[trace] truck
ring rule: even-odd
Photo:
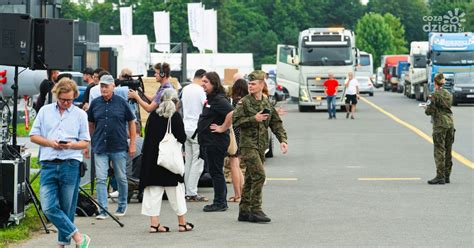
[[[382,68],[384,76],[383,84],[384,86],[384,90],[387,91],[391,90],[392,91],[397,91],[398,85],[398,79],[393,75],[396,75],[397,71],[398,62],[403,61],[408,61],[409,57],[408,55],[385,55],[382,59]]]
[[[469,72],[474,72],[474,37],[472,32],[467,32],[463,33],[429,33],[429,44],[427,69],[427,84],[424,84],[423,98],[421,100],[426,100],[429,94],[434,91],[434,82],[433,80],[436,74],[443,73],[446,82],[443,87],[452,92],[454,76],[456,73]]]
[[[410,53],[409,64],[410,62],[408,73],[406,74],[405,81],[404,94],[409,98],[413,98],[420,99],[420,92],[422,92],[422,87],[419,87],[427,82],[426,66],[428,47],[428,41],[414,41],[410,43]]]
[[[397,87],[397,91],[398,93],[402,93],[404,89],[405,85],[405,79],[407,72],[408,74],[409,66],[409,62],[403,61],[399,61],[397,67],[396,74],[395,76],[398,81]]]
[[[355,68],[358,63],[359,52],[355,45],[355,36],[353,31],[343,28],[310,28],[300,32],[298,39],[298,46],[286,45],[281,44],[277,45],[277,82],[284,87],[284,91],[288,91],[291,98],[297,100],[299,112],[304,112],[313,110],[317,107],[327,108],[325,97],[323,84],[328,78],[328,72],[334,73],[334,77],[339,83],[342,86],[349,72],[355,73]],[[344,88],[339,86],[336,97],[337,101],[337,105],[343,106],[343,100]]]

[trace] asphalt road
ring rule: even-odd
[[[435,175],[432,144],[415,133],[365,102],[360,102],[355,120],[346,119],[343,113],[338,112],[336,120],[328,120],[325,112],[299,113],[295,104],[284,104],[289,113],[283,118],[289,137],[289,154],[283,155],[277,150],[274,158],[268,159],[266,165],[268,181],[264,189],[264,210],[272,219],[271,224],[257,224],[237,222],[238,205],[231,203],[228,212],[212,213],[202,213],[203,203],[188,203],[187,219],[196,225],[195,231],[185,233],[177,233],[177,220],[166,202],[162,210],[161,223],[171,227],[171,233],[148,234],[149,220],[140,214],[141,204],[135,203],[131,204],[126,216],[121,218],[126,227],[121,228],[109,218],[104,221],[97,221],[93,218],[76,218],[79,229],[92,237],[91,247],[381,247],[474,247],[473,223],[473,169],[455,159],[451,184],[430,186],[425,182]],[[377,91],[374,96],[365,98],[431,137],[431,127],[429,121],[415,101],[398,94]],[[473,130],[474,106],[454,107],[457,132],[454,150],[467,159],[473,162]],[[33,239],[19,246],[23,247],[54,247],[56,234],[39,234]],[[212,188],[203,188],[199,191],[212,199]],[[229,184],[229,197],[233,191]],[[113,204],[110,210],[116,210]]]

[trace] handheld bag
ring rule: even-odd
[[[171,131],[171,115],[168,120],[167,130],[165,135],[161,142],[160,142],[158,158],[157,161],[157,165],[161,166],[165,168],[175,174],[184,175],[184,162],[182,154],[182,144],[178,142],[174,136]]]
[[[229,138],[230,136],[230,141],[229,146],[227,151],[230,156],[235,155],[237,152],[238,147],[236,141],[235,133],[232,124],[230,128]]]

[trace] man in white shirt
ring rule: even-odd
[[[354,78],[353,73],[354,72],[349,72],[348,75],[348,79],[347,79],[345,84],[346,90],[345,100],[347,113],[346,114],[346,118],[349,118],[350,115],[352,120],[353,118],[354,120],[354,114],[356,109],[356,105],[358,101],[359,97],[359,82]]]
[[[184,87],[182,91],[182,95],[181,99],[183,111],[183,120],[187,139],[185,143],[185,172],[184,177],[186,192],[186,197],[187,201],[194,201],[207,202],[208,200],[206,197],[198,195],[198,182],[204,168],[204,161],[199,157],[200,149],[197,138],[193,136],[197,128],[197,124],[205,102],[206,100],[206,94],[203,89],[201,80],[206,71],[202,69],[198,69],[195,73],[192,83]]]

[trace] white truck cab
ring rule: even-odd
[[[354,72],[355,68],[358,63],[358,51],[355,45],[355,36],[352,31],[342,28],[311,28],[300,32],[298,40],[298,47],[287,45],[277,45],[277,80],[289,93],[290,97],[297,100],[300,112],[308,111],[318,108],[327,108],[326,103],[323,84],[328,78],[328,73],[333,73],[340,86],[337,95],[337,105],[343,104],[344,82],[349,72]]]

